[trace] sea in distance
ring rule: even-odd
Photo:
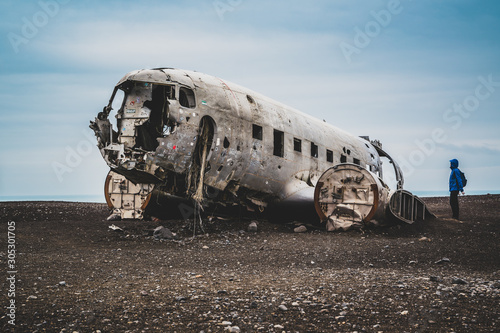
[[[103,194],[101,195],[26,195],[4,196],[0,196],[0,202],[15,201],[55,201],[78,202],[83,202],[106,203],[105,198]],[[449,191],[410,191],[414,194],[420,197],[440,197],[449,196]],[[469,191],[465,190],[466,195],[477,195],[496,194],[500,194],[500,190],[473,190]]]

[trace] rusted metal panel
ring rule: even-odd
[[[119,215],[121,219],[142,219],[144,210],[149,203],[154,186],[151,184],[134,184],[123,176],[112,171],[110,171],[106,179],[104,188],[105,198],[108,205],[113,210],[113,214]]]
[[[385,219],[385,209],[388,202],[389,192],[389,188],[374,174],[358,165],[350,164],[340,164],[325,171],[318,181],[315,190],[314,198],[316,210],[322,221],[326,222],[327,230],[331,231],[338,230],[347,230],[351,228],[360,228],[369,223],[373,224]]]

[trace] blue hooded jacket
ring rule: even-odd
[[[451,161],[450,159],[450,164],[451,172],[449,180],[449,191],[456,191],[463,192],[463,187],[462,180],[460,172],[458,168],[459,163],[457,159],[452,159]]]

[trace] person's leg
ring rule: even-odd
[[[452,217],[456,219],[459,219],[459,208],[458,195],[458,191],[451,191],[450,194],[450,203],[452,211],[453,216]]]

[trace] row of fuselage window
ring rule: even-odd
[[[280,157],[284,157],[284,132],[274,129],[273,134],[273,155]],[[257,125],[253,123],[252,132],[252,138],[263,141],[263,130],[262,126]],[[302,152],[302,140],[294,137],[293,141],[294,151],[298,152]],[[318,151],[319,147],[313,142],[311,142],[311,147],[310,149],[311,157],[318,158]],[[334,163],[334,154],[332,150],[326,149],[326,158],[327,162]],[[341,153],[340,163],[347,163],[347,156]],[[356,158],[352,158],[352,163],[360,165],[360,160]]]

